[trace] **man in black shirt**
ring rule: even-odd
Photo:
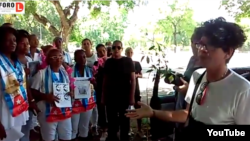
[[[128,135],[130,126],[130,120],[125,117],[126,110],[130,105],[134,105],[135,83],[136,85],[135,75],[135,71],[134,64],[131,58],[120,56],[123,49],[121,41],[114,41],[112,48],[113,53],[112,58],[107,59],[105,63],[104,70],[104,79],[103,88],[102,101],[106,106],[108,122],[108,135],[107,140],[118,140],[117,135],[117,131],[120,125],[120,140],[130,140]]]

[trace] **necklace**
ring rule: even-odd
[[[229,69],[227,68],[226,70],[221,77],[217,80],[215,81],[218,81],[224,78],[227,74]],[[210,83],[210,81],[206,81],[209,83]]]

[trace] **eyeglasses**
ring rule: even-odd
[[[202,43],[198,43],[200,42],[196,43],[195,42],[195,47],[198,49],[205,49],[207,51],[214,51],[215,49],[215,48]]]
[[[204,99],[205,99],[207,93],[207,89],[209,82],[205,82],[201,84],[199,92],[196,97],[196,102],[198,105],[202,105],[204,103]]]
[[[123,48],[119,46],[112,46],[112,50],[119,49],[117,50],[121,50]]]
[[[61,56],[55,56],[49,57],[54,60],[59,59],[63,59],[63,56],[59,55]]]

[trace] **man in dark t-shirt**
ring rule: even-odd
[[[131,58],[121,56],[122,48],[122,41],[114,41],[112,48],[113,53],[112,58],[107,59],[105,63],[104,70],[104,76],[103,89],[102,100],[106,106],[108,122],[108,136],[106,140],[115,141],[113,140],[118,140],[117,136],[117,132],[120,126],[120,140],[130,140],[128,135],[130,126],[130,120],[125,117],[126,110],[130,105],[134,105],[134,101],[135,85],[136,81],[135,80],[135,69],[134,64]]]

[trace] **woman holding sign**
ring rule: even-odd
[[[72,105],[71,103],[71,99],[68,95],[69,91],[69,78],[67,73],[62,66],[63,60],[63,54],[59,50],[55,49],[51,49],[47,54],[46,61],[48,65],[45,69],[39,70],[37,74],[34,77],[31,87],[33,92],[37,97],[40,101],[38,102],[38,106],[41,111],[38,115],[38,120],[41,125],[41,131],[42,137],[44,141],[51,141],[55,139],[57,133],[59,140],[67,141],[71,140],[72,133],[71,114],[71,109]]]
[[[22,136],[21,131],[22,126],[26,124],[26,122],[29,118],[28,108],[29,108],[28,100],[28,96],[26,90],[26,84],[25,73],[20,62],[14,53],[17,44],[16,41],[16,37],[17,33],[16,30],[10,27],[0,27],[0,64],[1,84],[0,82],[1,87],[0,96],[1,100],[0,105],[0,140],[11,141],[19,140]],[[18,134],[21,136],[13,136]]]
[[[73,70],[72,76],[75,77],[75,91],[74,89],[75,96],[73,102],[72,113],[73,111],[72,120],[72,127],[73,131],[72,136],[72,140],[76,140],[77,136],[77,132],[78,134],[78,138],[82,140],[90,140],[86,137],[88,137],[89,125],[91,119],[93,108],[96,108],[95,99],[93,95],[94,91],[93,90],[93,85],[91,84],[90,83],[89,79],[92,78],[92,73],[91,69],[87,66],[86,65],[86,55],[84,51],[85,50],[76,50],[74,54],[76,64],[74,65]]]

